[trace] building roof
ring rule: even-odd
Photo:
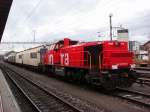
[[[5,27],[8,16],[12,2],[14,0],[0,0],[0,42],[5,28]]]
[[[150,44],[150,41],[147,41],[147,42],[142,45],[145,46],[148,44]]]

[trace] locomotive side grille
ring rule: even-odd
[[[132,53],[112,53],[111,56],[114,57],[131,57],[132,55]]]
[[[115,53],[111,53],[110,56],[110,63],[113,65],[117,65],[121,67],[122,66],[127,67],[125,66],[129,66],[128,65],[133,63],[133,54],[129,52],[123,52],[117,53],[119,52],[113,52]]]

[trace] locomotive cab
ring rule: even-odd
[[[104,42],[103,47],[104,47],[103,54],[104,58],[103,56],[103,64],[102,69],[108,69],[110,70],[121,69],[134,67],[134,60],[133,62],[134,57],[133,53],[128,51],[128,46],[127,42],[125,42],[111,41],[113,42],[109,41],[108,42]]]
[[[85,47],[85,50],[89,52],[91,55],[91,67],[89,75],[90,79],[91,82],[97,85],[101,85],[106,88],[112,89],[118,86],[124,87],[128,87],[132,85],[135,81],[137,77],[136,78],[136,73],[131,69],[135,67],[134,60],[133,62],[134,57],[133,53],[128,51],[128,46],[127,42],[110,41],[106,41],[99,44]],[[88,59],[89,61],[90,63],[90,59]]]
[[[84,48],[84,51],[88,51],[91,56],[91,57],[85,57],[87,56],[86,54],[84,58],[86,58],[84,59],[88,58],[88,65],[92,66],[91,67],[91,73],[92,71],[95,72],[99,72],[100,70],[100,66],[102,63],[102,52],[103,48],[102,44],[98,45],[100,44],[97,45],[87,46]],[[86,60],[85,62],[85,66],[87,64]],[[89,59],[91,58],[91,60]]]

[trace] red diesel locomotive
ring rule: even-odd
[[[15,54],[11,55],[7,57],[8,59],[7,61],[14,64],[23,66],[30,67],[49,72],[53,72],[64,77],[68,80],[72,80],[80,82],[87,82],[90,84],[104,87],[106,90],[114,89],[117,87],[129,87],[135,82],[137,78],[137,74],[136,73],[133,69],[135,66],[134,61],[134,57],[133,53],[128,51],[128,44],[127,42],[119,41],[105,41],[99,42],[101,41],[89,42],[80,42],[71,40],[67,38],[63,39],[65,40],[61,40],[53,44],[45,46],[41,46],[24,50]]]
[[[106,89],[113,89],[117,87],[129,87],[135,82],[137,77],[135,71],[132,70],[135,66],[134,61],[134,57],[133,53],[128,51],[128,44],[127,42],[119,41],[107,41],[99,42],[101,41],[91,42],[80,42],[71,40],[67,38],[65,38],[65,39],[51,45],[46,48],[42,48],[41,51],[45,51],[39,54],[41,54],[41,61],[40,68],[42,67],[43,70],[46,70],[54,72],[59,75],[61,75],[65,77],[65,78],[69,80],[82,81],[86,81],[89,83],[100,86],[104,87]]]

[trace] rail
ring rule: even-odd
[[[143,106],[149,109],[150,109],[150,103],[148,102],[150,99],[150,94],[142,93],[143,92],[134,91],[122,88],[117,88],[118,92],[114,93],[114,96],[127,100],[130,102],[137,104],[143,107]]]
[[[137,67],[133,69],[141,76],[139,77],[150,78],[150,68],[148,67]]]
[[[5,69],[5,72],[7,75],[14,83],[22,92],[26,97],[33,105],[37,110],[37,111],[42,112],[52,111],[50,110],[53,109],[53,111],[62,111],[77,112],[81,112],[81,110],[77,108],[68,102],[57,96],[51,92],[49,92],[45,89],[41,87],[29,80],[23,76],[22,76],[16,72],[12,70],[7,68],[8,69],[4,68],[3,67],[3,71]]]
[[[20,75],[31,82],[35,84],[41,88],[42,88],[49,93],[49,92],[57,96],[63,100],[67,102],[78,109],[80,110],[78,111],[87,112],[100,112],[102,109],[98,107],[98,106],[93,103],[86,101],[88,100],[81,99],[68,93],[64,92],[60,89],[56,87],[48,86],[48,82],[46,85],[44,81],[38,79],[38,78],[34,78],[35,73],[34,75],[33,73],[26,70],[24,70],[13,65],[6,63],[2,63],[1,65],[0,63],[0,68],[3,64],[6,68],[7,66],[6,71],[7,69],[11,69],[12,72],[13,70],[16,74]],[[37,92],[32,91],[36,94],[34,95],[37,95],[39,93]],[[49,108],[54,105],[49,104]],[[68,111],[66,112],[70,112],[72,111]],[[44,101],[42,104],[43,106]],[[26,87],[27,89],[29,88],[27,87]],[[41,79],[43,77],[40,78]],[[53,111],[52,109],[51,111]],[[59,109],[59,106],[58,107]]]
[[[145,85],[150,86],[150,78],[138,78],[136,82],[137,83],[141,85]]]
[[[150,71],[150,67],[136,67],[135,70],[143,70]]]

